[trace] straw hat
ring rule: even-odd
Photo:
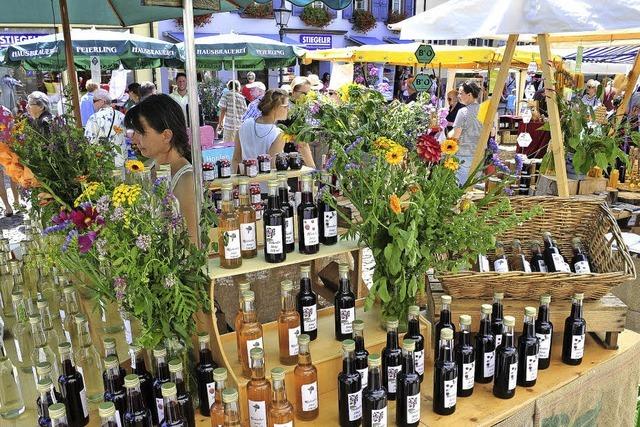
[[[311,89],[316,91],[320,90],[324,88],[324,85],[317,74],[310,74],[307,78],[311,86]]]

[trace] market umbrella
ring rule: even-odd
[[[164,41],[138,35],[125,31],[85,30],[75,29],[70,32],[74,63],[77,69],[84,70],[91,70],[91,57],[99,57],[101,69],[106,70],[118,69],[121,65],[126,69],[156,68],[164,65],[165,60],[176,59],[177,51],[174,44]],[[13,66],[20,65],[29,70],[54,71],[61,71],[66,69],[66,56],[64,47],[65,41],[59,34],[51,34],[11,45],[7,48],[2,65]]]

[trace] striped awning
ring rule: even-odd
[[[582,62],[602,63],[633,63],[637,54],[640,49],[640,45],[627,45],[621,46],[598,47],[588,48],[583,51]],[[564,57],[565,60],[576,60],[577,52]]]

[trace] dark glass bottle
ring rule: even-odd
[[[553,325],[549,319],[549,306],[551,299],[551,295],[542,295],[540,298],[540,305],[538,311],[538,316],[535,323],[535,331],[540,344],[538,358],[538,369],[545,369],[549,367],[551,358],[551,352],[553,337]]]
[[[153,386],[155,402],[155,411],[159,423],[164,419],[164,404],[161,389],[161,385],[170,381],[170,375],[167,360],[167,352],[165,348],[160,345],[153,350],[154,362],[154,377]]]
[[[76,370],[71,351],[71,344],[68,342],[61,342],[58,348],[62,365],[62,373],[59,378],[60,389],[68,412],[66,414],[67,422],[70,427],[78,427],[87,425],[89,421],[89,410],[86,390],[82,374]],[[49,416],[53,418],[51,411]]]
[[[386,389],[382,386],[381,365],[381,356],[377,354],[368,355],[368,385],[363,391],[362,399],[363,401],[363,427],[378,427],[387,426],[387,417],[388,413],[387,406]]]
[[[337,243],[338,237],[338,216],[337,211],[333,208],[332,204],[327,202],[326,199],[328,197],[333,199],[330,190],[331,175],[324,170],[321,175],[321,181],[318,202],[319,224],[319,229],[320,243],[327,245],[332,245]]]
[[[362,396],[361,379],[360,375],[355,368],[355,361],[354,357],[355,341],[348,339],[342,342],[343,358],[343,366],[342,371],[338,376],[339,408],[339,418],[341,427],[355,427],[360,426],[362,419]]]
[[[119,362],[116,356],[112,355],[104,359],[105,371],[106,376],[104,380],[105,389],[104,396],[104,401],[113,403],[115,407],[117,416],[123,424],[126,410],[126,399],[124,387],[124,378],[120,376],[120,367]]]
[[[397,375],[402,369],[402,351],[399,347],[398,342],[398,334],[397,330],[399,324],[398,319],[388,319],[386,322],[386,329],[387,333],[386,340],[386,346],[382,349],[383,384],[387,392],[387,396],[388,400],[395,400],[396,398]]]
[[[280,205],[283,212],[285,225],[284,229],[285,235],[285,249],[288,254],[295,250],[295,237],[294,214],[294,209],[289,199],[289,195],[287,179],[287,173],[277,173],[279,187],[278,188],[278,192]]]
[[[543,245],[539,241],[535,241],[531,243],[532,256],[530,264],[532,272],[549,272],[545,262],[541,247]]]
[[[285,261],[286,257],[285,242],[285,217],[281,207],[278,195],[278,183],[275,179],[268,182],[269,193],[267,208],[263,216],[265,241],[264,248],[264,252],[265,260],[270,263],[277,263]]]
[[[163,403],[164,409],[163,420],[160,426],[163,427],[186,427],[187,423],[182,413],[180,404],[179,404],[177,396],[177,388],[175,383],[167,382],[161,385],[161,391],[163,398]]]
[[[571,271],[578,274],[587,274],[593,271],[589,260],[583,248],[581,241],[579,237],[572,238],[573,256],[571,266]]]
[[[565,261],[554,241],[553,241],[549,232],[543,232],[544,249],[543,254],[545,262],[548,272],[568,272]]]
[[[440,415],[449,415],[454,413],[456,409],[457,391],[457,383],[458,379],[457,372],[457,368],[454,357],[454,345],[453,341],[454,331],[449,328],[443,328],[440,333],[440,340],[438,345],[439,353],[434,366],[433,397],[433,411]]]
[[[586,328],[586,322],[583,317],[583,302],[584,294],[580,293],[575,293],[572,302],[571,314],[565,321],[565,327],[563,335],[562,361],[566,364],[573,365],[577,365],[581,364],[584,352]]]
[[[455,357],[458,373],[457,397],[467,397],[473,395],[475,375],[475,354],[471,339],[471,316],[467,315],[460,315],[460,329],[457,335],[457,342],[455,346]]]
[[[424,375],[424,363],[425,357],[424,342],[424,338],[420,331],[419,311],[420,312],[419,306],[413,305],[408,308],[408,330],[403,338],[405,339],[409,338],[415,340],[415,349],[413,353],[416,373],[420,376],[420,382],[422,382]]]
[[[419,376],[415,371],[415,363],[413,355],[415,348],[415,340],[407,338],[403,340],[402,351],[403,363],[403,367],[397,378],[397,393],[396,422],[399,427],[413,427],[418,426],[420,418],[420,380]]]
[[[131,368],[132,373],[138,375],[140,383],[140,388],[143,398],[145,406],[151,412],[153,423],[158,424],[159,420],[156,420],[157,414],[155,410],[156,403],[154,394],[153,383],[153,378],[150,372],[147,370],[145,362],[144,351],[142,347],[136,344],[129,345]]]
[[[124,381],[124,378],[127,374],[125,368],[121,367],[116,347],[116,340],[112,337],[106,337],[101,341],[103,342],[104,354],[105,359],[111,356],[115,356],[118,362],[119,374],[122,381]],[[103,380],[106,389],[106,368],[103,372]],[[116,410],[118,410],[117,405],[116,406]]]
[[[100,427],[120,427],[121,423],[118,419],[118,414],[115,406],[113,402],[109,401],[104,402],[100,403],[98,409],[101,422]]]
[[[509,267],[510,271],[516,271],[531,272],[531,267],[524,254],[522,250],[521,243],[519,239],[514,239],[512,243],[512,254],[509,260]]]
[[[152,427],[152,419],[151,412],[147,407],[146,409],[140,387],[140,380],[136,374],[130,374],[125,377],[124,384],[126,391],[127,408],[124,417],[123,427]]]
[[[355,367],[361,376],[362,390],[366,388],[368,381],[368,356],[369,354],[365,347],[364,332],[364,321],[360,320],[354,320],[352,324],[353,332],[353,339],[356,345],[355,352]]]
[[[493,379],[495,367],[495,337],[492,332],[491,327],[491,320],[492,306],[489,304],[482,304],[481,309],[481,316],[479,330],[475,337],[475,353],[476,359],[475,382],[482,383],[490,383]]]
[[[319,250],[319,235],[318,210],[313,200],[312,181],[311,175],[305,175],[300,178],[301,184],[301,202],[298,206],[297,210],[298,220],[298,242],[299,252],[303,254],[316,254]]]
[[[451,329],[455,332],[455,327],[452,321],[451,311],[450,307],[452,299],[450,295],[441,295],[441,308],[439,320],[435,323],[435,334],[433,339],[436,340],[436,337],[440,337],[440,333],[442,329],[447,328]],[[435,341],[433,345],[434,351],[434,362],[437,358],[439,353],[439,347]]]
[[[355,294],[350,290],[349,271],[349,266],[345,263],[339,264],[339,289],[335,296],[334,305],[334,318],[335,334],[336,340],[341,341],[352,337],[352,323],[355,319]]]
[[[300,289],[296,300],[297,310],[300,316],[301,322],[301,333],[309,335],[309,336],[312,341],[316,339],[318,331],[317,330],[318,325],[317,312],[317,297],[312,288],[312,284],[310,274],[311,269],[310,265],[301,265],[300,270]]]
[[[519,357],[518,376],[518,385],[524,387],[533,387],[536,383],[538,372],[538,364],[539,340],[535,333],[536,308],[532,307],[525,307],[525,314],[523,327],[523,331],[518,341],[518,353]]]
[[[38,396],[36,400],[36,404],[38,416],[38,426],[43,427],[47,427],[51,426],[51,421],[48,410],[49,406],[55,403],[62,402],[62,396],[57,393],[50,378],[47,377],[37,382],[37,386]]]
[[[169,361],[169,369],[171,381],[176,384],[178,401],[180,405],[181,411],[187,422],[187,427],[195,427],[195,413],[192,399],[187,390],[184,378],[182,361],[176,358]]]
[[[198,390],[200,414],[206,416],[210,416],[210,408],[215,401],[215,382],[213,379],[213,370],[217,367],[213,359],[209,345],[210,339],[208,332],[198,332],[199,352],[199,361],[196,367]]]
[[[508,259],[505,253],[504,246],[501,242],[497,242],[495,249],[495,259],[493,263],[494,271],[498,273],[504,273],[509,271],[509,264]]]
[[[491,328],[495,338],[495,345],[496,349],[500,346],[502,341],[503,335],[503,306],[502,302],[504,298],[504,293],[498,292],[494,292],[494,296],[493,300],[491,318]]]
[[[510,399],[515,395],[518,373],[518,351],[514,344],[514,332],[515,318],[512,316],[504,316],[504,323],[503,341],[496,351],[496,355],[495,376],[493,388],[493,394],[497,397],[504,399]]]

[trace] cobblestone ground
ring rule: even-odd
[[[9,181],[5,176],[5,181],[4,183],[10,203],[13,207],[14,214],[10,217],[5,216],[5,207],[0,200],[0,228],[3,237],[8,238],[12,247],[12,248],[25,238],[24,231],[23,222],[26,217],[27,213],[25,206],[16,207],[14,201]]]

